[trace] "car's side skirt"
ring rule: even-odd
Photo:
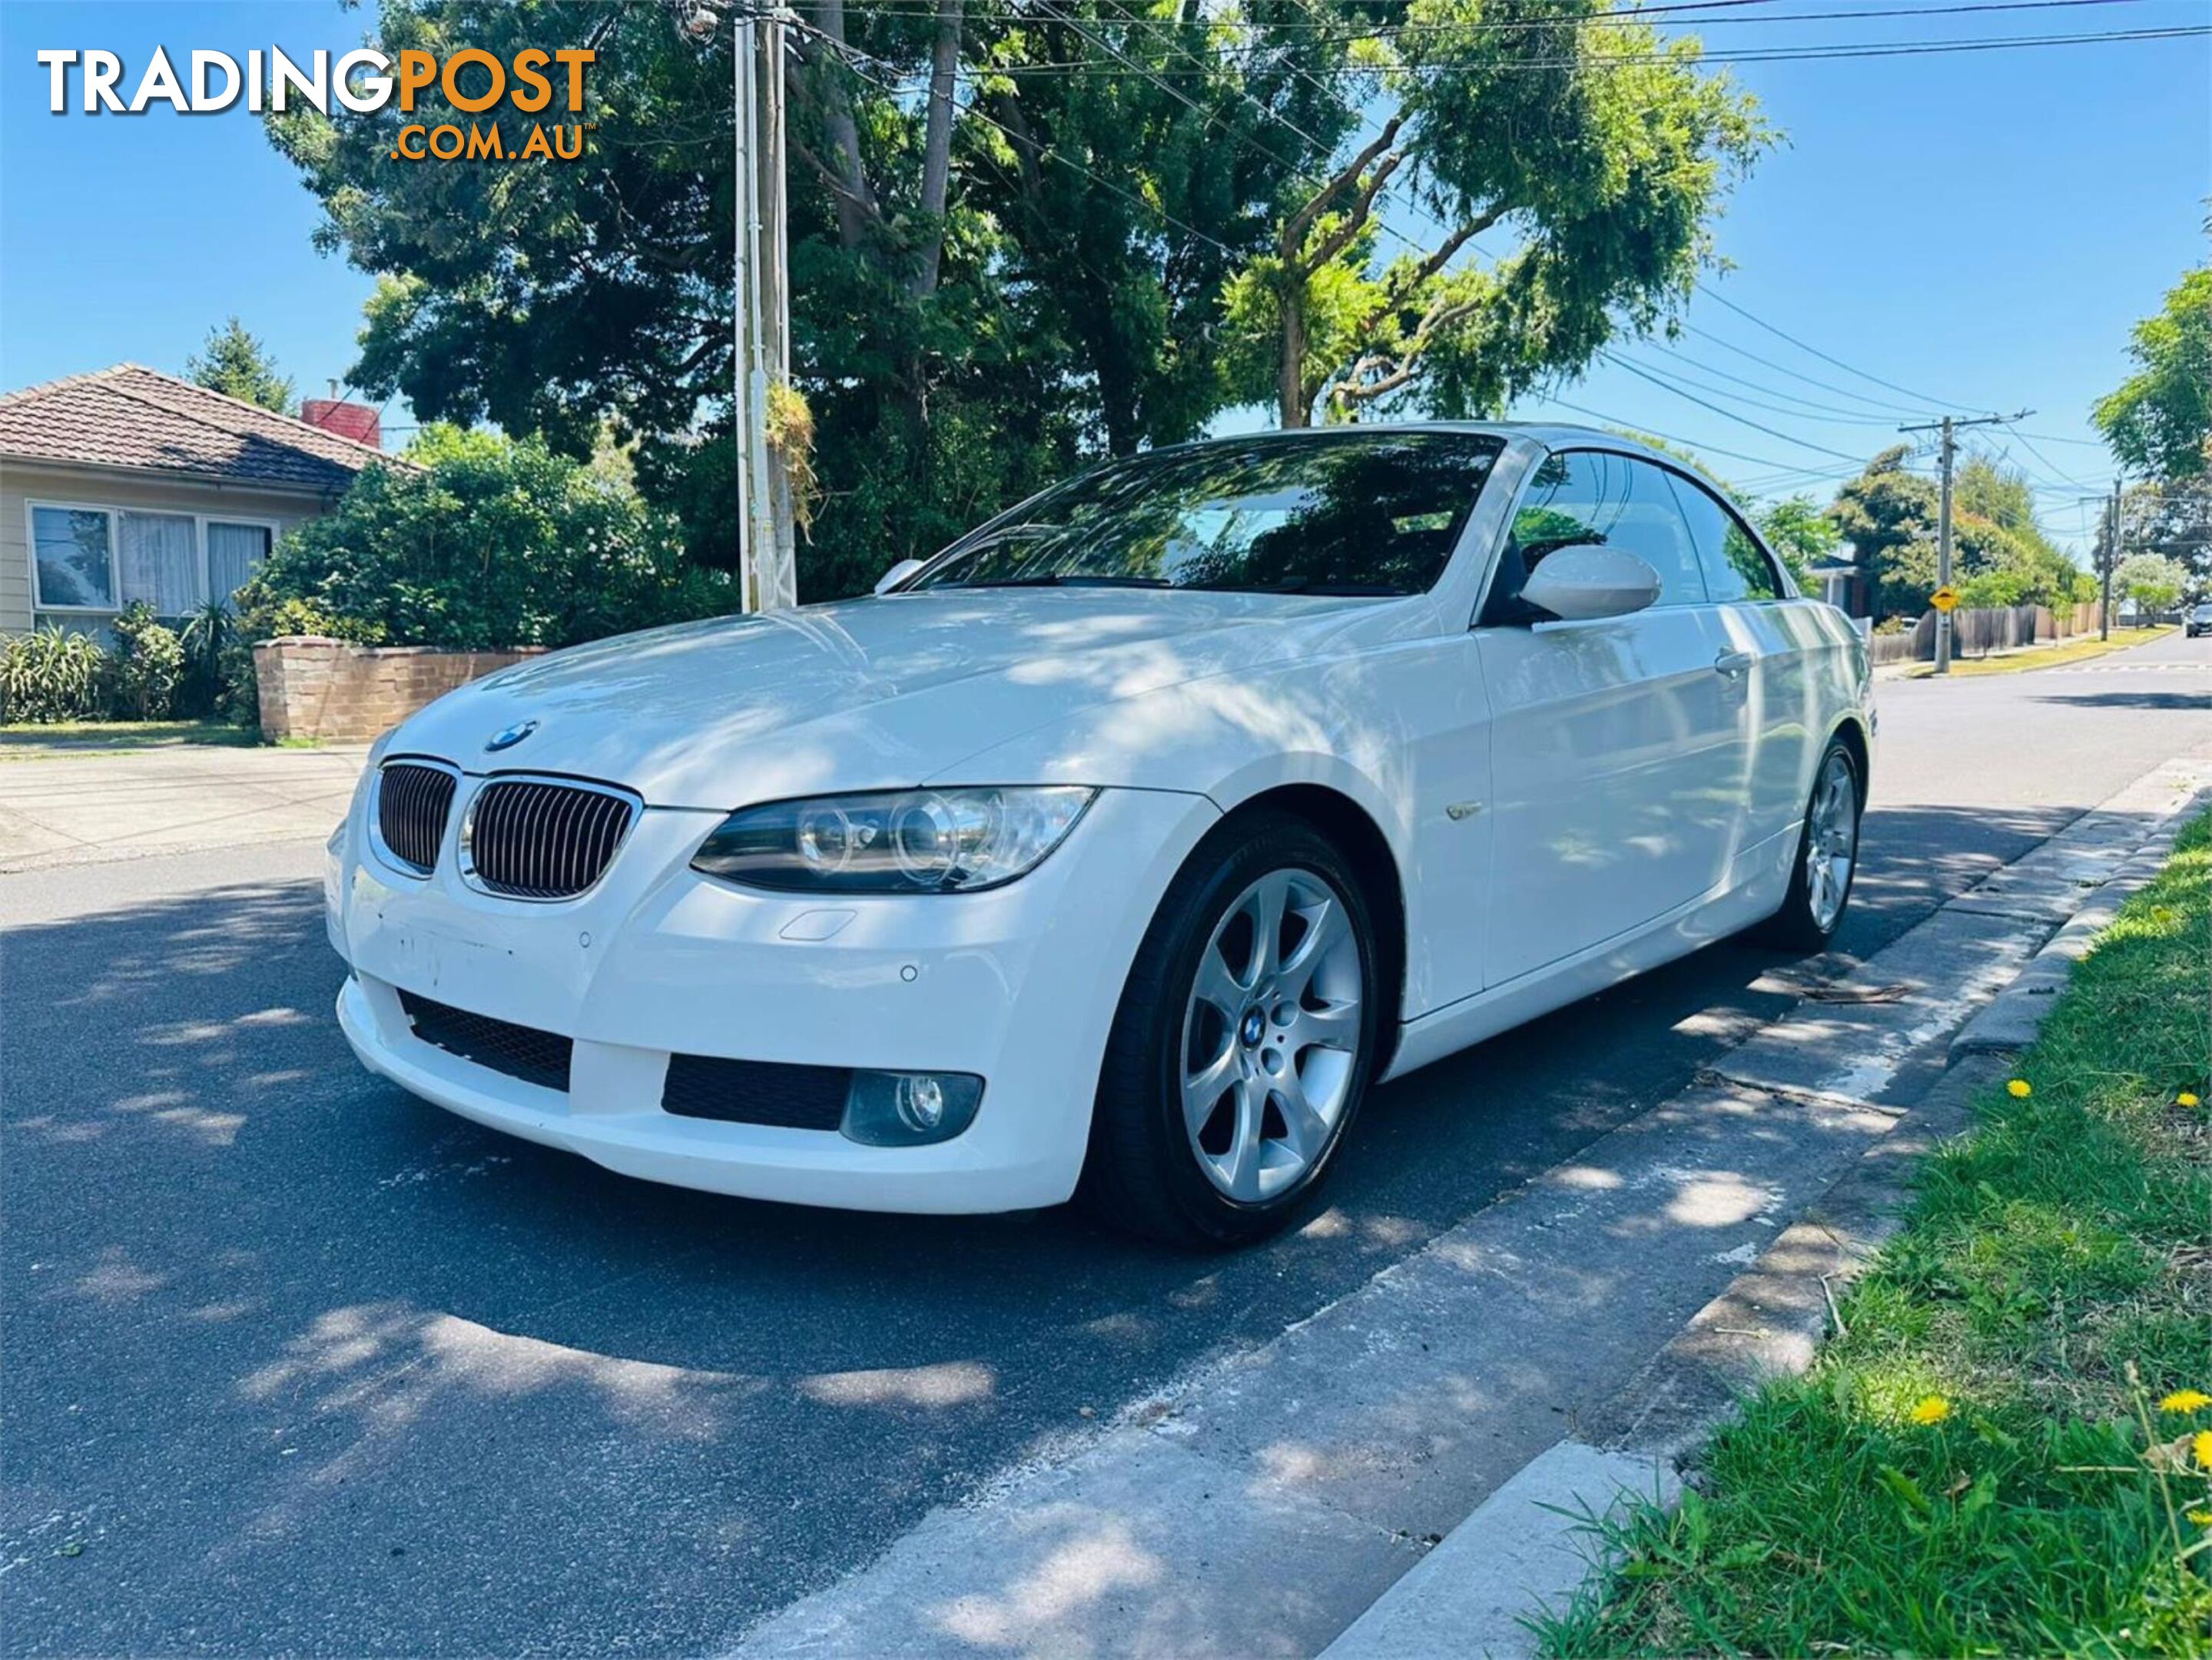
[[[1385,1082],[1701,948],[1762,921],[1778,909],[1786,895],[1802,826],[1796,824],[1737,857],[1731,885],[1718,888],[1671,912],[1580,953],[1405,1023]]]

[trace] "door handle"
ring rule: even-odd
[[[1752,654],[1741,651],[1729,651],[1722,654],[1715,659],[1712,666],[1723,677],[1732,680],[1741,678],[1749,672],[1754,660]]]

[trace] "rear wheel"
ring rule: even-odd
[[[1291,1221],[1315,1190],[1363,1100],[1376,1049],[1379,1001],[1372,930],[1358,885],[1334,846],[1300,820],[1269,815],[1202,848],[1171,886],[1140,949],[1119,1007],[1101,1075],[1082,1192],[1095,1211],[1117,1225],[1175,1242],[1227,1246],[1264,1237]]]
[[[1826,948],[1847,908],[1856,867],[1860,823],[1863,809],[1863,786],[1856,763],[1845,744],[1832,739],[1815,774],[1790,889],[1781,909],[1759,930],[1762,938],[1789,949],[1812,953]]]

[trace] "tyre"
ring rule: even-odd
[[[1136,957],[1108,1039],[1079,1195],[1103,1220],[1148,1237],[1183,1244],[1224,1248],[1261,1238],[1286,1225],[1304,1210],[1358,1110],[1373,1069],[1382,1000],[1371,922],[1358,882],[1335,847],[1300,819],[1273,813],[1226,826],[1201,847],[1170,885]]]
[[[1790,886],[1782,908],[1757,931],[1765,942],[1808,954],[1825,949],[1839,925],[1848,903],[1856,872],[1864,785],[1852,752],[1838,739],[1831,739],[1816,769]]]

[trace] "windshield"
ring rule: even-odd
[[[1440,575],[1504,443],[1491,435],[1449,432],[1362,432],[1353,429],[1318,435],[1252,436],[1115,460],[1054,489],[958,544],[912,587],[1093,585],[1385,596],[1425,592]]]

